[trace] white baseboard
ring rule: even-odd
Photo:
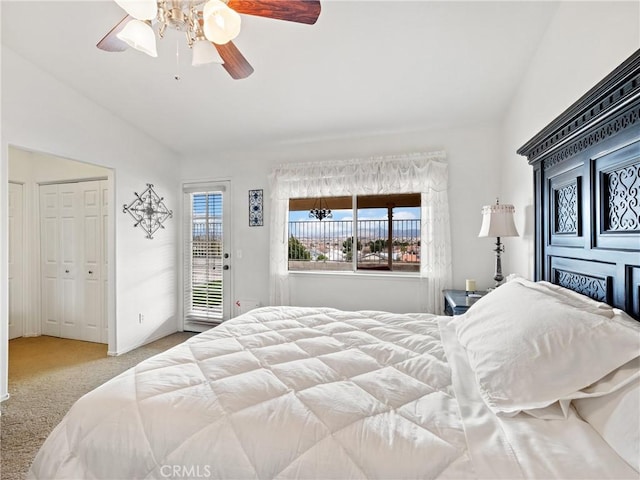
[[[109,356],[118,356],[129,352],[143,346],[153,342],[161,339],[167,336],[178,332],[177,328],[166,332],[160,332],[153,336],[145,339],[141,342],[124,348],[124,349],[117,351],[108,351],[107,354]]]

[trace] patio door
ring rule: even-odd
[[[218,182],[209,184],[186,184],[183,189],[184,193],[185,217],[187,221],[185,227],[184,256],[184,330],[201,331],[230,318],[231,304],[229,291],[231,274],[231,252],[229,220],[229,207],[227,199],[229,188],[229,182]]]

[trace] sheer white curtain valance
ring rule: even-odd
[[[430,189],[438,191],[447,190],[448,176],[445,152],[433,152],[396,156],[374,157],[363,159],[354,159],[343,161],[330,161],[283,165],[275,168],[270,176],[272,195],[281,198],[295,198],[363,194],[381,194],[425,192]]]
[[[275,305],[289,305],[288,242],[288,206],[290,198],[321,197],[348,195],[409,193],[421,193],[421,261],[420,276],[424,284],[420,305],[424,311],[438,313],[442,311],[442,290],[450,285],[451,267],[449,209],[447,193],[448,183],[448,168],[445,152],[435,152],[357,159],[281,165],[275,168],[270,175],[271,193],[271,236],[270,247],[271,303]]]

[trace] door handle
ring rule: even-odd
[[[67,269],[65,271],[65,273],[69,274],[67,273],[71,272]]]
[[[229,268],[229,265],[224,265],[223,268],[223,270],[229,270],[230,266]]]
[[[93,274],[93,271],[91,270],[89,270],[88,273],[88,274],[92,275],[90,274]]]

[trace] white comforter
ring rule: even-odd
[[[81,398],[48,438],[32,465],[29,478],[50,479],[218,478],[223,479],[311,478],[315,479],[372,478],[396,479],[501,477],[516,478],[554,474],[570,475],[571,470],[538,469],[536,460],[528,472],[523,469],[518,446],[511,445],[499,424],[466,394],[463,406],[456,398],[437,319],[430,315],[398,315],[379,312],[345,312],[324,308],[269,307],[238,317],[142,363]],[[456,373],[454,381],[463,387],[469,382]],[[571,463],[563,449],[563,463]],[[470,432],[468,443],[465,428]]]

